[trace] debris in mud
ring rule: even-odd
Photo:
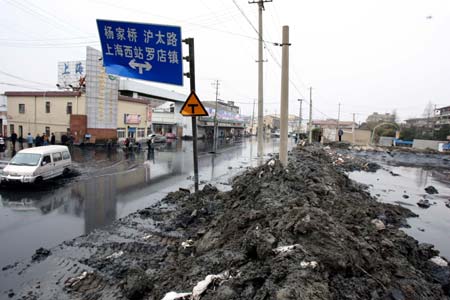
[[[408,199],[409,197],[409,196],[405,194],[401,196],[405,199]]]
[[[376,219],[374,219],[370,222],[375,226],[378,231],[386,229],[386,227],[382,220]]]
[[[393,176],[396,177],[401,175],[392,171],[388,172]]]
[[[425,188],[425,191],[429,194],[438,194],[438,190],[433,186],[429,186]]]
[[[442,267],[446,267],[448,266],[448,262],[439,256],[436,256],[429,259],[429,261],[430,261],[437,265]]]
[[[36,253],[32,255],[32,261],[40,261],[46,258],[50,255],[51,255],[51,251],[47,249],[41,247],[34,252]]]
[[[115,259],[121,257],[124,253],[123,251],[120,251],[116,252],[106,257],[105,259]]]
[[[193,294],[191,293],[179,293],[175,292],[171,291],[173,292],[169,292],[161,299],[164,300],[169,300],[184,299],[188,299]]]
[[[449,208],[450,208],[450,200],[448,200],[445,202],[445,206]]]
[[[428,208],[432,205],[430,201],[427,199],[421,199],[421,201],[420,199],[418,203],[417,201],[417,205],[422,208]]]

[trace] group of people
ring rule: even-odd
[[[12,132],[10,139],[13,151],[16,151],[16,144],[23,150],[25,141],[29,149],[34,146],[35,146],[56,145],[56,138],[53,132],[50,136],[44,132],[42,135],[38,134],[33,138],[30,132],[24,139],[22,135],[18,136],[15,132]],[[0,142],[0,152],[4,152],[6,149],[6,142],[4,137],[0,136],[1,141]]]
[[[48,134],[44,133],[42,135],[38,134],[36,136],[34,139],[34,144],[37,148],[38,146],[55,145],[56,143],[56,138],[53,132],[50,136]],[[33,138],[31,134],[32,133],[28,133],[27,140],[28,147],[33,147]]]

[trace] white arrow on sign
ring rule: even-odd
[[[143,74],[143,71],[149,71],[152,69],[152,65],[148,62],[147,61],[144,63],[138,63],[134,60],[136,59],[132,59],[129,63],[129,65],[132,69],[136,70],[134,69],[138,68],[139,74]]]

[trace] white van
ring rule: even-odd
[[[1,177],[2,181],[11,182],[20,182],[27,183],[38,182],[62,175],[67,173],[70,171],[71,163],[71,156],[67,146],[52,145],[50,146],[43,146],[32,148],[23,149],[17,153],[3,170]]]

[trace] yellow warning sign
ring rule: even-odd
[[[184,116],[208,116],[208,113],[201,102],[197,96],[193,90],[182,107],[180,111],[180,113]]]

